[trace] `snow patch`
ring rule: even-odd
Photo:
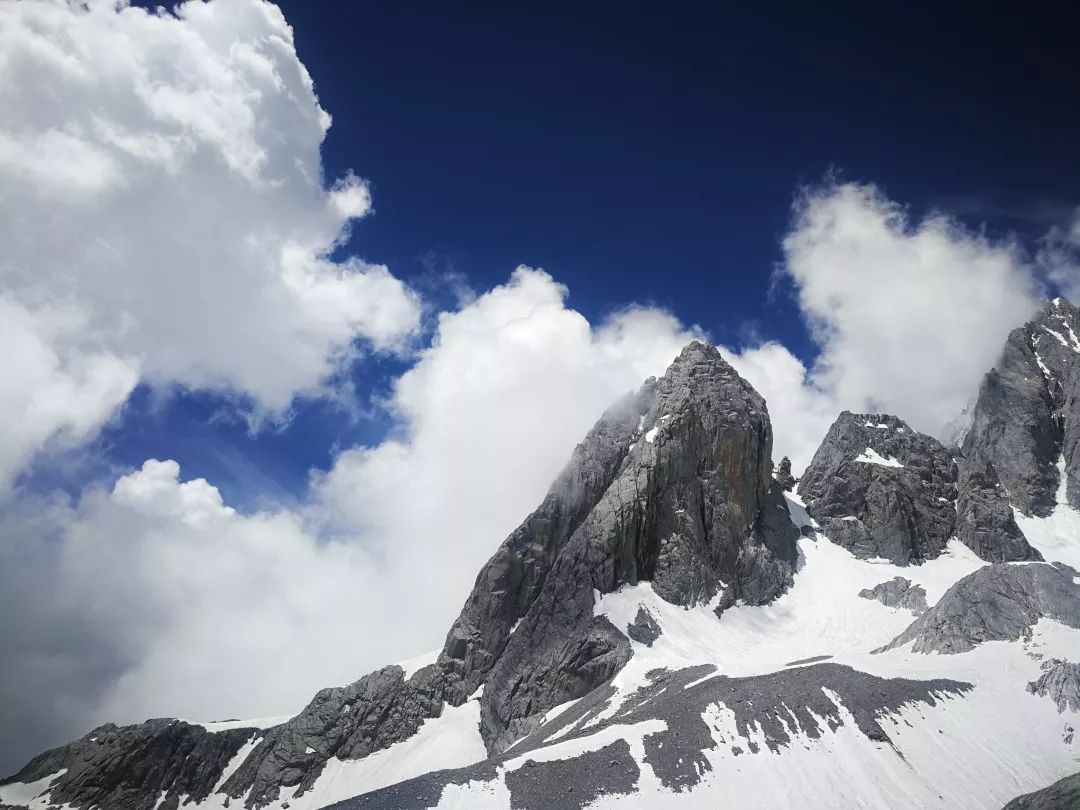
[[[1066,348],[1071,348],[1066,340],[1063,335],[1043,325],[1043,330],[1055,338]]]
[[[226,766],[214,787],[212,794],[215,794],[224,784],[239,768],[259,743],[262,739],[262,735],[254,734],[237,752]]]
[[[645,433],[645,440],[649,443],[653,443],[657,435],[658,431],[658,427],[654,427]]]
[[[49,792],[53,783],[66,773],[67,769],[62,769],[57,772],[30,783],[17,782],[0,786],[0,803],[19,806],[25,806],[33,810],[43,810],[50,806],[49,797]]]
[[[299,796],[284,796],[269,806],[278,810],[286,800],[291,810],[313,810],[433,771],[463,767],[479,762],[488,756],[479,731],[480,715],[479,700],[472,698],[458,708],[445,705],[441,717],[427,719],[413,736],[359,760],[341,760],[335,757],[329,759],[322,773],[310,790]]]
[[[417,671],[425,666],[435,663],[439,654],[439,650],[434,650],[423,654],[397,663],[404,671],[404,680],[409,680]]]
[[[1080,354],[1080,341],[1077,337],[1067,319],[1058,313],[1057,317],[1068,332],[1071,343],[1069,347],[1076,353]]]
[[[1080,513],[1067,502],[1067,478],[1065,462],[1063,456],[1058,462],[1059,484],[1056,496],[1057,504],[1051,514],[1044,518],[1024,516],[1019,510],[1013,509],[1015,520],[1030,544],[1039,551],[1048,562],[1062,562],[1080,570]]]
[[[902,468],[904,465],[895,459],[885,457],[877,453],[873,448],[867,447],[863,454],[855,458],[856,462],[876,464],[882,466]]]
[[[298,713],[249,719],[202,722],[190,720],[181,720],[191,725],[201,726],[208,731],[215,733],[240,728],[253,728],[263,730],[271,728],[289,721]]]

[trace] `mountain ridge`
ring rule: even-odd
[[[172,810],[181,806],[318,807],[346,798],[341,807],[433,807],[459,793],[492,806],[582,806],[636,796],[692,796],[728,765],[838,739],[876,762],[878,745],[905,756],[897,717],[912,725],[911,710],[960,713],[989,689],[962,660],[1002,654],[1036,662],[1033,643],[1068,654],[1071,628],[1080,628],[1080,573],[1033,547],[1021,524],[1047,520],[1076,499],[1072,458],[1080,433],[1071,427],[1080,356],[1080,312],[1059,298],[1009,337],[999,364],[984,379],[962,447],[950,449],[891,415],[841,413],[790,496],[773,476],[771,423],[765,401],[710,345],[689,343],[661,378],[651,378],[606,411],[575,450],[539,507],[504,541],[482,569],[436,660],[412,672],[390,664],[346,686],[320,690],[300,714],[272,728],[238,727],[216,732],[175,719],[101,728],[36,758],[0,784],[0,801],[13,806]],[[445,736],[451,752],[420,763],[429,773],[400,769],[400,746],[425,751]],[[838,613],[872,610],[874,620],[839,631],[820,603],[833,599]],[[800,621],[848,651],[811,654],[793,670],[798,655],[816,652]],[[949,651],[954,674],[933,675],[922,651]],[[1054,775],[1059,753],[1040,737],[1047,763],[1031,765],[1032,779]],[[835,594],[823,585],[843,569],[867,586]],[[756,637],[762,646],[745,664],[717,650],[744,649]],[[1047,697],[1022,690],[1032,713],[1042,717]],[[913,618],[908,594],[919,594],[928,608]],[[984,623],[967,621],[983,604],[991,614]],[[575,755],[545,760],[544,751],[566,749]],[[1014,644],[1007,654],[983,642]],[[619,742],[613,732],[642,731]]]

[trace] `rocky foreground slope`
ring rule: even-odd
[[[1079,770],[1080,572],[1080,522],[1071,508],[1072,421],[1077,311],[1060,299],[1010,337],[1000,364],[986,376],[962,447],[948,448],[891,415],[842,413],[791,495],[773,476],[771,425],[764,400],[710,346],[690,344],[666,372],[610,408],[584,439],[540,506],[493,554],[431,663],[387,666],[347,686],[320,691],[303,711],[284,722],[196,724],[164,719],[122,728],[107,725],[39,757],[0,785],[0,806],[149,810],[195,807],[366,808],[489,807],[997,807]]]

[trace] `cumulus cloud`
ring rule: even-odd
[[[0,489],[9,483],[32,454],[51,441],[78,441],[94,433],[125,399],[136,382],[218,389],[238,394],[256,413],[283,412],[296,395],[318,393],[331,376],[356,356],[359,340],[378,350],[398,350],[419,325],[418,297],[383,266],[328,258],[355,220],[371,211],[370,191],[352,174],[326,186],[319,150],[331,120],[316,99],[312,80],[295,53],[291,30],[276,7],[254,0],[182,4],[173,12],[152,13],[117,2],[56,2],[0,4],[0,206],[0,324],[5,346],[26,347],[18,368],[0,378]]]
[[[23,506],[34,516],[0,522],[0,588],[33,623],[0,622],[2,702],[19,716],[5,730],[7,757],[14,760],[104,720],[139,721],[149,716],[178,715],[196,719],[274,714],[299,708],[319,686],[347,682],[378,666],[437,647],[484,560],[538,502],[578,441],[608,404],[652,375],[661,374],[687,341],[701,336],[662,310],[632,306],[594,325],[565,305],[566,289],[542,271],[521,267],[509,279],[456,312],[442,313],[432,343],[395,385],[389,406],[398,421],[398,433],[377,446],[348,449],[314,485],[304,506],[243,515],[230,508],[210,482],[186,479],[173,461],[149,461],[106,491],[89,491],[74,508]],[[30,551],[23,537],[51,538],[46,549]]]
[[[994,365],[1009,331],[1033,316],[1042,295],[1034,261],[1013,241],[996,241],[939,213],[916,219],[872,184],[833,183],[805,190],[797,200],[790,229],[783,240],[782,280],[790,282],[819,353],[808,369],[781,345],[769,344],[744,352],[730,352],[734,363],[768,400],[777,436],[776,452],[790,454],[796,469],[804,466],[839,410],[894,412],[923,432],[938,436],[974,397],[983,374]]]

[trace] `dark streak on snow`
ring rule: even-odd
[[[431,808],[437,804],[445,785],[493,781],[497,776],[496,767],[547,745],[551,737],[569,728],[550,745],[585,737],[609,727],[661,719],[667,728],[644,736],[645,760],[665,787],[679,792],[697,784],[712,767],[704,753],[720,744],[757,754],[760,747],[748,739],[751,725],[773,753],[791,744],[791,731],[817,740],[824,732],[819,720],[835,731],[845,720],[825,689],[837,696],[861,732],[876,743],[892,744],[878,720],[912,704],[936,705],[939,699],[966,693],[972,685],[945,679],[919,681],[901,678],[880,678],[839,664],[823,663],[749,677],[706,676],[715,668],[707,664],[676,671],[660,669],[647,673],[648,683],[629,695],[612,715],[584,729],[584,724],[597,717],[617,695],[611,684],[597,689],[498,757],[469,767],[430,774],[333,805],[336,810],[375,810]],[[553,762],[517,766],[503,776],[514,808],[553,807],[578,810],[604,792],[624,794],[633,791],[640,773],[624,740],[602,749]],[[726,740],[702,718],[708,706],[721,703],[735,715],[736,734]]]

